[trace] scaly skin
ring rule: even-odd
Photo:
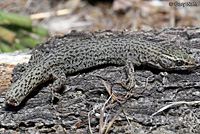
[[[88,39],[80,41],[72,42],[54,49],[44,56],[34,63],[34,66],[25,70],[18,80],[15,81],[11,86],[6,95],[6,99],[7,103],[14,106],[18,106],[30,92],[40,84],[50,79],[54,79],[54,84],[48,87],[51,90],[58,90],[65,83],[66,79],[66,75],[88,68],[105,64],[125,65],[128,63],[130,63],[137,66],[142,65],[147,65],[164,70],[185,70],[192,69],[196,67],[196,65],[192,58],[185,52],[173,47],[168,46],[163,46],[159,44],[143,40],[138,38],[128,37],[111,37],[113,38],[92,39]]]

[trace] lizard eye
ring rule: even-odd
[[[184,62],[179,60],[177,60],[176,63],[177,66],[181,66],[184,65]]]

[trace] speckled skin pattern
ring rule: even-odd
[[[163,46],[159,44],[138,38],[128,37],[113,37],[109,38],[91,39],[79,40],[63,45],[56,48],[45,54],[38,52],[35,53],[35,60],[32,67],[26,69],[20,77],[19,79],[12,83],[12,84],[6,95],[6,99],[7,103],[14,106],[18,106],[30,92],[40,84],[50,79],[54,80],[53,84],[48,87],[51,90],[58,91],[65,82],[67,78],[66,79],[66,75],[85,69],[96,66],[107,64],[125,65],[129,63],[136,66],[143,65],[147,65],[164,70],[186,70],[190,69],[195,68],[196,64],[187,53],[176,48],[168,46]]]

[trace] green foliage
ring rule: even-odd
[[[10,52],[14,50],[13,48],[6,44],[2,42],[0,42],[0,52]]]
[[[39,39],[42,37],[47,37],[48,35],[48,31],[45,29],[41,27],[34,25],[31,24],[31,20],[29,16],[17,14],[15,13],[6,12],[0,9],[0,52],[8,52],[13,51],[17,49],[25,49],[26,47],[31,48],[33,48],[36,43],[40,43],[43,42]]]

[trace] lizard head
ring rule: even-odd
[[[192,69],[196,67],[196,64],[192,58],[185,52],[176,48],[172,47],[164,47],[164,50],[163,48],[162,52],[159,57],[158,62],[160,66],[161,69],[168,70],[188,70]]]

